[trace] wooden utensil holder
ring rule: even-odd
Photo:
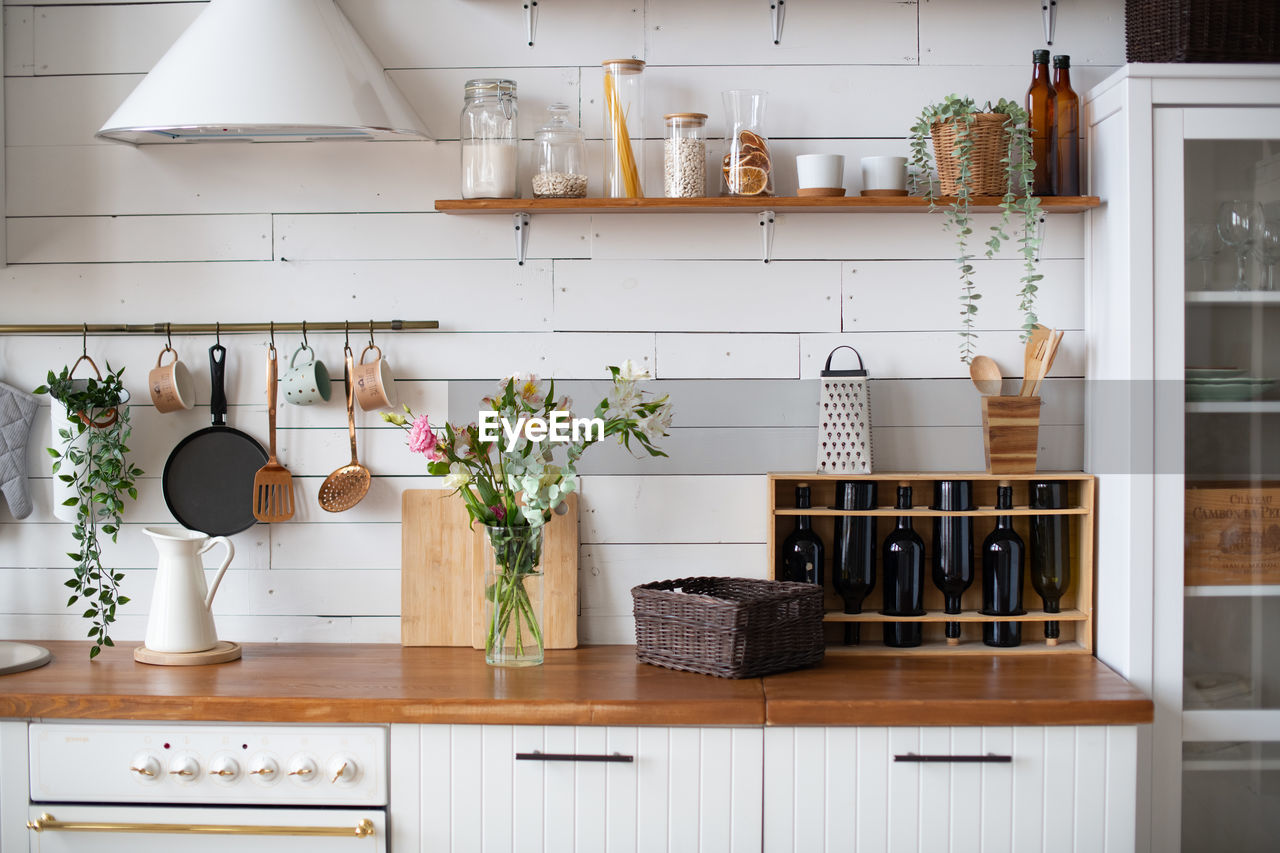
[[[983,396],[981,400],[984,453],[987,474],[1010,474],[1035,473],[1037,469],[1038,430],[1041,404],[1040,397],[1016,396]]]

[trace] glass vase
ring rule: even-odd
[[[544,574],[540,571],[543,525],[512,527],[485,526],[486,558],[485,587],[486,663],[496,666],[534,666],[542,664],[544,655],[542,626]]]

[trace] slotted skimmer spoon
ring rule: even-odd
[[[257,471],[254,480],[253,516],[259,521],[271,523],[286,521],[294,515],[294,498],[291,472],[277,461],[276,450],[277,357],[277,352],[273,344],[269,348],[267,371],[267,399],[269,422],[269,457],[267,463]]]
[[[352,508],[364,498],[370,488],[371,472],[358,462],[354,416],[353,352],[349,347],[344,347],[348,422],[351,451],[351,463],[332,472],[321,485],[319,493],[319,503],[322,509],[331,512],[340,512]]]

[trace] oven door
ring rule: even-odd
[[[154,806],[136,807],[48,804],[29,806],[28,824],[30,853],[145,853],[180,849],[185,853],[224,853],[228,850],[260,852],[306,851],[310,853],[387,853],[386,812],[376,809],[203,808]]]

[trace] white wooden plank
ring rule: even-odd
[[[630,645],[636,643],[634,620],[630,615],[622,616],[588,616],[584,615],[579,617],[579,641],[581,645],[616,644]]]
[[[763,853],[793,853],[796,849],[794,836],[795,830],[795,805],[799,797],[816,795],[819,791],[817,778],[800,778],[795,772],[796,736],[798,729],[791,727],[766,727],[764,731],[763,796]]]
[[[637,811],[640,775],[644,772],[641,763],[648,759],[639,753],[638,729],[634,727],[610,727],[606,730],[607,736],[606,749],[609,754],[617,753],[631,756],[636,760],[631,763],[610,763],[606,765],[605,794],[606,798],[604,816],[606,831],[605,842],[602,848],[610,853],[637,853],[639,815]]]
[[[29,6],[5,7],[3,13],[3,35],[4,43],[3,56],[5,77],[34,74],[34,34],[33,11]],[[7,135],[13,133],[13,128],[6,128]]]
[[[925,2],[919,5],[919,37],[924,49],[920,58],[921,64],[986,65],[1007,65],[1026,66],[1029,81],[1030,47],[1043,45],[1043,27],[1039,10],[1011,3],[990,3],[990,13],[982,15],[984,29],[993,41],[981,51],[965,50],[955,35],[976,25],[973,16],[954,4],[942,2]],[[1054,50],[1065,47],[1071,51],[1073,65],[1120,65],[1124,63],[1123,8],[1108,0],[1084,0],[1071,4],[1072,15],[1061,10],[1057,17]],[[1014,89],[1014,96],[1004,92],[990,92],[992,100],[1001,96],[1020,98],[1022,89]]]
[[[355,616],[400,616],[400,569],[383,570],[356,570],[328,569],[252,571],[245,573],[250,609],[244,612],[283,615],[341,614]],[[224,596],[224,590],[219,587],[218,600]]]
[[[13,77],[11,69],[5,83],[6,109],[13,118],[7,133],[6,143],[7,147],[66,145],[119,145],[110,141],[95,139],[94,135],[111,114],[126,98],[143,78],[142,74]],[[31,9],[6,8],[6,31],[9,17],[24,10],[29,16]]]
[[[638,766],[637,815],[644,817],[637,824],[637,849],[643,851],[668,849],[670,821],[669,802],[673,772],[690,772],[683,765],[675,769],[670,738],[672,729],[655,727],[643,727],[638,730],[638,745],[637,760]]]
[[[855,823],[855,849],[860,853],[882,853],[888,849],[888,793],[892,756],[889,751],[888,729],[880,727],[858,727],[857,732],[857,797]]]
[[[890,757],[887,812],[888,850],[898,853],[909,853],[923,849],[920,843],[920,824],[922,819],[937,819],[931,809],[924,809],[922,801],[921,764],[894,761],[893,756],[921,752],[921,728],[903,726],[889,728],[889,753]]]
[[[1075,849],[1074,833],[1077,815],[1075,805],[1076,745],[1077,729],[1073,727],[1048,727],[1045,731],[1044,767],[1045,771],[1043,824],[1043,849],[1048,853],[1064,853]]]
[[[350,523],[341,525],[278,525],[272,532],[272,569],[308,569],[322,567],[398,570],[400,565],[400,546],[399,527],[395,524]]]
[[[825,842],[825,827],[836,814],[828,812],[826,798],[822,795],[826,779],[826,729],[822,727],[803,727],[794,729],[794,755],[791,767],[797,781],[796,792],[793,802],[794,821],[792,837],[795,851],[823,851]]]
[[[643,261],[633,263],[565,260],[555,262],[555,327],[560,330],[599,330],[603,317],[609,317],[608,324],[619,331],[831,331],[839,328],[839,265],[830,263],[738,263],[728,267],[695,262]],[[673,303],[681,306],[678,312],[670,311]]]
[[[694,728],[677,727],[669,729],[670,763],[668,769],[668,824],[667,849],[673,853],[696,853],[699,848],[700,797],[699,792],[702,771],[700,743],[701,730]]]
[[[880,378],[961,378],[968,375],[968,366],[960,361],[960,336],[954,332],[915,332],[881,333],[875,332],[855,335],[801,335],[801,378],[817,378],[828,354],[837,346],[844,344],[852,345],[862,354],[872,376]],[[975,352],[988,355],[1003,365],[1010,365],[1012,375],[1020,375],[1025,347],[1016,331],[981,332],[975,344]],[[1084,374],[1084,335],[1078,330],[1066,329],[1062,345],[1056,356],[1052,371],[1054,377],[1078,377]]]
[[[821,849],[832,853],[852,853],[855,843],[858,766],[857,759],[857,729],[849,726],[826,728],[825,768],[822,778],[825,782],[824,790],[812,794],[824,798],[826,817]]]
[[[477,725],[452,725],[450,729],[450,742],[449,779],[452,790],[450,806],[450,849],[480,850],[485,817],[484,810],[489,768],[485,766],[483,745],[484,727]]]
[[[504,260],[514,264],[515,248],[511,218],[500,216],[452,216],[436,213],[411,213],[389,214],[368,213],[364,214],[282,214],[273,217],[276,255],[295,260],[375,260],[460,257]],[[538,216],[535,227],[530,227],[527,259],[589,257],[591,252],[589,215]],[[508,265],[507,271],[514,275],[522,270]]]
[[[271,219],[264,214],[215,216],[44,217],[32,218],[11,218],[7,219],[8,259],[10,264],[47,263],[211,261],[250,261],[271,259]]]
[[[691,378],[798,378],[799,340],[793,335],[727,334],[658,334],[657,339],[658,362],[656,379]]]
[[[1074,784],[1074,822],[1075,826],[1074,849],[1077,853],[1105,850],[1106,844],[1108,732],[1105,726],[1081,726],[1076,728],[1076,745]]]
[[[469,80],[489,78],[514,79],[517,83],[518,108],[517,123],[519,137],[524,140],[532,140],[536,131],[548,122],[547,106],[559,101],[571,106],[570,120],[579,123],[577,115],[580,99],[578,67],[531,67],[523,64],[518,67],[407,68],[391,70],[388,74],[430,131],[433,138],[441,140],[456,140],[459,136],[459,112],[463,103],[465,82]],[[526,182],[522,189],[526,194],[530,188],[527,183],[528,172],[524,172]],[[516,58],[518,54],[511,52],[505,59]],[[429,65],[439,65],[439,60],[432,60]]]
[[[5,601],[5,611],[13,614],[34,615],[78,615],[86,608],[81,602],[71,608],[65,606],[71,592],[63,583],[73,576],[69,569],[19,568],[0,570],[0,601]],[[212,610],[215,617],[252,613],[251,592],[255,576],[262,574],[261,570],[229,570],[217,590]],[[133,616],[145,618],[149,616],[156,574],[154,569],[128,569],[120,586],[122,594],[130,599],[128,603],[117,606],[117,617]],[[312,615],[318,611],[310,611],[291,615]]]
[[[575,772],[574,762],[538,762],[544,765],[543,774],[545,788],[542,803],[544,816],[543,837],[543,851],[575,851],[574,841],[577,805],[574,780]],[[576,740],[574,727],[565,726],[547,726],[545,730],[545,750],[549,753],[574,753]]]
[[[951,815],[950,850],[959,853],[981,853],[982,782],[982,765],[967,763],[950,764],[951,781]],[[951,729],[950,755],[965,755],[982,754],[982,729],[975,727],[959,727]]]
[[[919,842],[921,850],[949,850],[950,829],[952,824],[951,779],[950,766],[939,763],[928,763],[919,766],[920,793],[918,822],[919,828]],[[951,729],[940,727],[925,727],[920,729],[920,754],[951,754]]]
[[[544,849],[544,802],[547,796],[544,767],[542,762],[514,760],[514,752],[548,751],[545,738],[545,728],[536,726],[515,726],[513,733],[513,752],[508,766],[514,781],[514,791],[520,792],[513,809],[513,833],[512,850],[516,853],[541,853]]]
[[[392,724],[389,733],[389,754],[396,757],[388,766],[389,777],[388,790],[397,792],[390,802],[388,811],[389,843],[394,849],[422,851],[423,838],[422,825],[424,780],[428,771],[423,767],[421,735],[424,727],[412,724]]]
[[[580,539],[582,543],[639,543],[758,542],[761,536],[761,522],[766,506],[764,477],[584,477],[581,482]]]
[[[854,55],[864,62],[885,65],[917,62],[915,6],[886,0],[852,4],[838,0],[813,0],[788,8],[781,44],[772,43],[768,5],[746,7],[732,0],[707,0],[693,5],[672,0],[650,0],[646,22],[650,25],[646,58],[655,64],[784,64],[841,62]]]
[[[50,6],[34,10],[35,38],[35,73],[39,75],[56,75],[110,73],[146,73],[155,64],[204,8],[202,4],[174,3],[104,6]]]
[[[583,616],[607,616],[630,615],[632,611],[631,588],[639,584],[670,577],[671,567],[681,566],[698,575],[764,578],[767,573],[767,553],[763,544],[597,544],[581,545],[579,552],[579,607]]]
[[[608,835],[606,819],[608,803],[607,780],[607,764],[596,762],[576,762],[572,764],[574,771],[574,804],[573,845],[571,849],[578,851],[605,850]],[[608,732],[604,727],[580,726],[575,729],[575,746],[573,751],[578,754],[608,754]]]
[[[760,853],[763,828],[763,788],[762,769],[764,765],[764,730],[757,728],[734,728],[732,733],[731,804],[731,840],[728,848],[734,853]]]
[[[1137,728],[1133,726],[1112,726],[1107,728],[1107,748],[1105,794],[1105,844],[1103,848],[1108,853],[1121,853],[1135,848],[1137,833]]]
[[[1013,815],[1013,792],[1014,778],[1017,772],[1014,766],[1002,764],[982,765],[981,796],[981,820],[979,845],[983,853],[1014,853],[1012,837]],[[982,754],[1011,755],[1016,763],[1022,759],[1014,753],[1013,729],[1009,727],[983,727],[982,732]]]
[[[76,545],[71,536],[72,526],[66,523],[50,524],[34,524],[18,522],[1,525],[5,546],[0,555],[0,562],[7,568],[50,568],[69,567],[73,564],[67,553]],[[127,522],[122,525],[116,543],[100,540],[103,563],[126,571],[138,568],[154,568],[157,560],[155,548],[150,539],[141,532],[144,525]],[[235,566],[239,569],[267,569],[271,533],[266,525],[256,525],[248,530],[230,537],[236,551]]]
[[[695,849],[702,853],[730,853],[733,849],[733,809],[736,803],[734,781],[737,776],[735,762],[734,729],[704,727],[700,729],[698,797],[698,843]]]
[[[1042,851],[1045,847],[1044,823],[1046,804],[1046,775],[1062,772],[1060,767],[1051,767],[1046,761],[1045,740],[1047,729],[1043,727],[1014,727],[1013,735],[1015,763],[1012,799],[1012,827],[1013,849],[1017,851]]]
[[[446,725],[424,725],[418,728],[421,740],[420,761],[422,768],[420,806],[420,836],[415,848],[422,852],[438,849],[449,849],[451,842],[450,836],[453,788],[451,782],[452,750],[451,727]]]
[[[484,773],[484,788],[475,794],[480,800],[481,821],[480,826],[480,849],[487,853],[508,853],[512,846],[512,832],[517,805],[515,778],[515,726],[481,725],[481,748],[480,765]]]
[[[958,265],[948,261],[860,261],[843,264],[843,328],[849,332],[938,330],[958,328],[960,315]],[[972,261],[974,283],[982,295],[974,325],[978,331],[1020,329],[1024,321],[1018,295],[1024,270],[1022,262],[1009,260]],[[1083,260],[1044,260],[1038,265],[1037,272],[1046,277],[1040,285],[1035,311],[1043,324],[1056,329],[1083,328]],[[1021,363],[1007,367],[1020,370]]]

